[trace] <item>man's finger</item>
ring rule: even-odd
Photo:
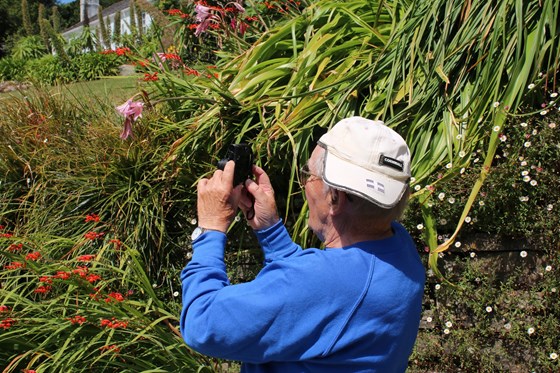
[[[226,163],[222,176],[222,182],[226,182],[230,185],[233,185],[234,178],[235,162],[231,160]]]
[[[205,188],[209,180],[205,178],[199,180],[197,184],[197,191],[199,191]]]
[[[269,178],[265,171],[257,165],[253,165],[253,169],[252,170],[258,185],[262,187],[270,187],[271,189],[271,183]]]

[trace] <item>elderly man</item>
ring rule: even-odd
[[[353,116],[341,121],[322,137],[302,171],[302,181],[309,208],[308,226],[324,243],[325,249],[303,249],[292,241],[277,213],[273,189],[265,170],[253,166],[254,180],[247,180],[243,186],[233,187],[234,162],[228,162],[223,171],[217,170],[210,179],[201,179],[198,185],[198,226],[193,235],[193,257],[181,274],[183,290],[183,307],[181,317],[181,332],[187,344],[195,350],[208,355],[243,362],[241,372],[337,372],[404,372],[417,335],[420,318],[425,272],[412,239],[403,227],[395,221],[401,214],[407,202],[410,176],[410,155],[405,140],[381,122]],[[254,230],[264,253],[265,265],[255,279],[247,283],[230,285],[224,262],[226,232],[239,207],[247,214],[252,204],[246,193],[254,198],[254,217],[248,221]]]

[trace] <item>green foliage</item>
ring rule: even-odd
[[[468,213],[477,194],[496,151],[497,135],[491,128],[505,126],[509,114],[515,112],[529,82],[537,79],[538,72],[557,69],[560,38],[556,32],[540,33],[556,24],[557,3],[553,1],[524,3],[522,10],[512,1],[496,3],[481,1],[471,2],[467,8],[463,1],[446,2],[392,3],[355,0],[350,2],[327,1],[310,5],[303,13],[276,25],[267,32],[241,56],[216,62],[221,71],[217,80],[201,77],[161,75],[158,85],[164,96],[181,97],[175,102],[171,102],[177,119],[186,130],[176,147],[178,154],[204,144],[208,154],[220,154],[220,147],[241,139],[252,143],[259,156],[279,178],[280,196],[289,196],[281,205],[286,220],[296,219],[293,237],[306,237],[305,217],[307,212],[293,190],[298,190],[296,170],[299,164],[307,159],[317,130],[327,128],[340,118],[358,114],[383,120],[406,138],[413,153],[413,186],[422,185],[437,173],[442,173],[440,184],[448,183],[474,160],[470,155],[484,142],[481,155],[484,165],[461,214]],[[425,219],[436,222],[434,209],[425,209]],[[437,226],[429,226],[431,244],[437,235]],[[437,249],[434,245],[431,266],[436,267]],[[412,197],[420,198],[423,188]],[[449,162],[453,167],[442,168]]]
[[[118,75],[119,67],[123,59],[116,55],[111,54],[107,55],[98,53],[87,53],[75,57],[72,61],[75,70],[76,80],[80,81],[97,79],[104,76]]]
[[[51,85],[57,83],[67,83],[72,81],[73,75],[71,71],[67,67],[57,56],[47,55],[37,59],[28,61],[25,66],[25,79],[33,81],[42,84]]]
[[[505,367],[554,371],[559,367],[550,354],[557,352],[558,306],[554,301],[558,287],[558,201],[559,139],[556,95],[559,42],[556,30],[559,3],[550,0],[519,2],[451,1],[389,2],[353,0],[315,2],[302,9],[285,2],[257,3],[246,12],[255,19],[244,34],[231,28],[231,15],[223,16],[218,27],[194,38],[192,4],[173,21],[178,30],[175,49],[150,37],[163,31],[156,29],[139,50],[141,57],[167,51],[160,59],[145,61],[147,86],[134,99],[144,101],[143,117],[134,123],[132,140],[118,140],[122,118],[113,110],[117,104],[92,95],[69,98],[41,90],[22,99],[1,102],[0,131],[0,214],[2,218],[0,299],[16,322],[0,332],[0,361],[12,362],[9,372],[26,369],[102,371],[191,371],[210,362],[191,353],[176,334],[178,273],[189,257],[189,233],[195,224],[196,180],[214,170],[216,161],[231,142],[251,141],[259,162],[271,175],[282,214],[295,240],[305,246],[314,240],[306,225],[307,208],[296,179],[299,165],[307,159],[319,134],[339,119],[356,114],[384,120],[407,138],[414,155],[415,197],[404,221],[421,246],[429,243],[429,262],[436,270],[428,283],[424,320],[424,325],[410,369],[420,371],[499,371]],[[506,279],[494,277],[492,262],[464,258],[451,265],[435,248],[449,238],[461,239],[478,234],[539,237],[547,267],[540,264],[532,271],[543,281],[526,284],[520,267]],[[88,29],[73,47],[71,63],[50,55],[25,66],[35,81],[49,83],[91,79],[112,73],[124,60],[113,54],[82,53],[86,45],[93,51],[94,39]],[[259,267],[253,235],[244,224],[235,223],[229,235],[228,269],[233,282],[249,280]],[[79,275],[80,255],[96,255],[87,266],[89,273],[102,276],[95,285]],[[457,285],[434,293],[439,276],[436,260],[441,257],[443,273]],[[127,321],[126,328],[107,329],[99,320]],[[37,294],[43,274],[54,280],[50,290]],[[123,45],[136,46],[138,39],[136,33],[123,38]],[[0,63],[12,72],[19,59]],[[87,318],[82,325],[71,323],[76,314]],[[457,221],[465,225],[459,236],[453,231]],[[78,270],[67,279],[51,277]],[[83,221],[94,212],[100,221]],[[540,104],[545,103],[546,115],[540,115]],[[121,302],[114,296],[127,294]],[[526,333],[533,326],[538,333]]]
[[[28,60],[41,57],[47,53],[44,43],[40,36],[34,35],[20,38],[14,45],[10,54],[15,58],[22,60]]]
[[[434,277],[427,282],[425,301],[419,337],[409,365],[409,372],[443,371],[492,372],[535,372],[557,371],[560,367],[558,356],[560,345],[556,336],[560,326],[560,306],[556,300],[560,289],[560,257],[557,251],[547,255],[540,252],[525,252],[503,259],[507,264],[507,270],[496,268],[497,255],[491,252],[479,252],[467,258],[461,255],[449,254],[442,259],[447,276],[454,282],[453,286],[437,283]]]
[[[5,81],[12,80],[21,81],[24,76],[24,70],[25,62],[24,60],[12,57],[5,57],[0,60],[0,81]]]

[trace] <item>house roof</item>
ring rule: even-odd
[[[130,0],[122,0],[117,2],[102,10],[102,16],[105,17],[126,9],[130,8]],[[62,32],[65,33],[74,29],[85,25],[84,20],[73,25],[67,29]],[[98,15],[97,14],[89,18],[89,23],[98,19]]]

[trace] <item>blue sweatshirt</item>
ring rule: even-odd
[[[181,273],[183,305],[180,322],[182,337],[191,348],[206,355],[243,362],[241,372],[289,373],[294,372],[346,373],[351,372],[404,372],[418,332],[425,276],[425,271],[414,244],[407,231],[399,223],[393,223],[394,236],[382,240],[361,242],[344,248],[314,249],[304,250],[293,242],[283,224],[280,222],[266,230],[255,232],[265,255],[264,267],[253,281],[234,285],[229,283],[224,262],[225,234],[213,231],[206,232],[193,243],[194,252],[192,259]]]

